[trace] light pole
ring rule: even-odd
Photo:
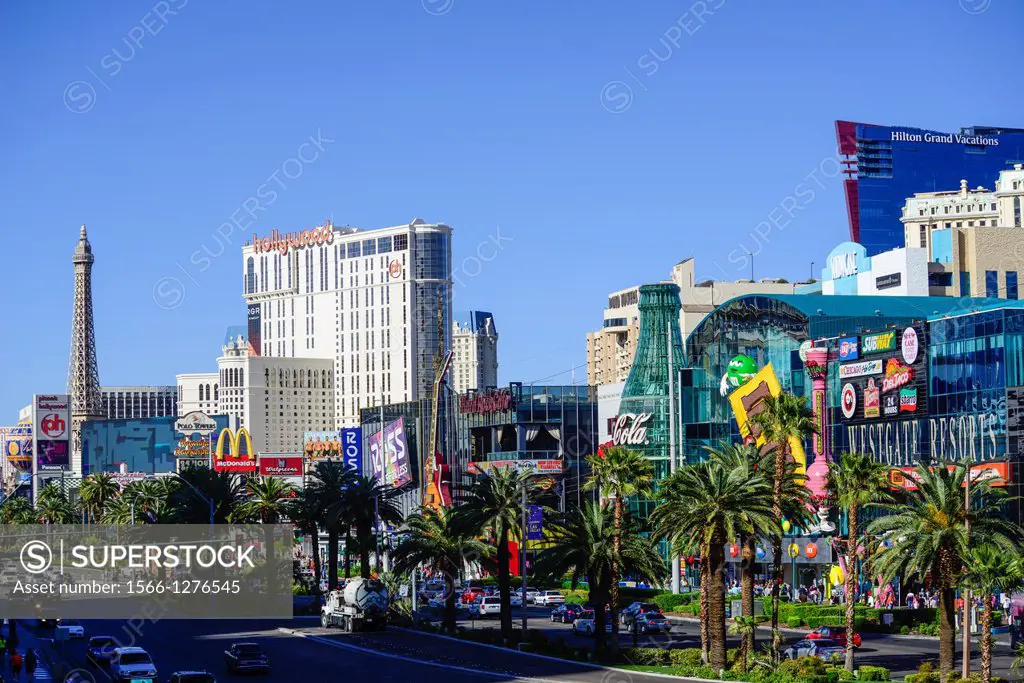
[[[963,658],[962,669],[962,678],[966,680],[970,679],[971,633],[970,625],[971,607],[971,590],[965,587],[963,595],[962,639],[962,654]],[[971,461],[965,456],[965,482],[964,486],[965,492],[965,544],[969,553],[970,547],[970,511],[971,501],[970,497],[971,479]]]
[[[522,621],[522,629],[524,640],[527,630],[528,618],[526,606],[527,577],[526,568],[526,544],[528,532],[527,533],[526,478],[524,478],[522,486],[521,507],[521,566],[522,580],[521,599]]]

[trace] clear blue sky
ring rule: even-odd
[[[949,0],[767,3],[751,0],[706,0],[714,15],[686,15],[691,1],[411,0],[288,3],[256,1],[6,2],[0,10],[0,56],[5,64],[0,212],[5,256],[0,285],[8,321],[1,343],[0,423],[12,422],[32,393],[65,389],[72,301],[71,255],[81,222],[87,223],[95,252],[94,297],[101,380],[105,384],[173,384],[175,373],[213,370],[226,326],[242,323],[240,234],[203,270],[188,261],[205,245],[216,254],[215,230],[312,135],[331,139],[246,232],[313,227],[332,213],[336,223],[371,228],[408,222],[416,216],[455,228],[456,308],[492,310],[500,333],[501,381],[532,381],[579,366],[577,380],[585,377],[585,333],[599,325],[607,292],[667,276],[674,262],[695,255],[700,277],[746,278],[728,254],[747,248],[757,250],[756,277],[803,278],[847,232],[839,179],[831,179],[789,226],[760,247],[749,235],[835,148],[835,118],[953,130],[972,124],[1023,126],[1024,96],[1012,66],[1024,19],[1024,4],[1008,0]],[[154,287],[162,277],[178,277],[186,288],[181,306],[168,310],[154,302]],[[471,257],[482,242],[501,234],[503,250],[479,269]]]

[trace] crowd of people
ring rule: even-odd
[[[21,680],[22,670],[26,674],[28,682],[35,678],[35,672],[39,662],[39,656],[33,648],[28,648],[23,656],[18,649],[18,643],[14,638],[9,642],[0,634],[0,669],[5,668],[4,664],[8,665],[13,681]]]

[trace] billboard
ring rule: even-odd
[[[769,363],[728,396],[744,442],[751,438],[758,447],[762,447],[767,443],[765,438],[760,432],[760,428],[750,419],[763,410],[763,402],[766,396],[778,397],[783,391],[771,363]],[[806,466],[806,458],[801,441],[794,437],[789,440],[790,452],[797,466],[796,471],[800,474],[804,473]]]
[[[412,475],[409,461],[407,441],[403,416],[398,419],[386,425],[383,430],[371,435],[368,440],[373,476],[379,484],[401,487],[412,482]]]
[[[261,330],[262,326],[261,303],[253,303],[247,305],[247,334],[248,352],[249,356],[254,357],[260,356],[261,346]]]
[[[362,439],[361,428],[345,428],[340,431],[344,462],[357,473],[362,473]]]
[[[259,460],[259,472],[261,476],[286,477],[302,477],[304,470],[304,460],[303,456],[299,454],[290,453],[288,454],[261,454]]]
[[[493,468],[515,467],[519,471],[541,474],[563,474],[563,460],[551,459],[553,460],[497,460],[469,463],[467,469],[472,473],[485,473],[488,469]]]
[[[204,436],[197,439],[186,437],[179,439],[176,443],[174,450],[174,454],[175,458],[200,458],[208,462],[212,449],[212,438],[209,436]]]
[[[256,472],[257,468],[256,454],[253,452],[251,438],[246,428],[242,427],[235,434],[228,428],[222,429],[218,437],[214,453],[213,470],[218,471],[224,471],[236,473],[251,473]]]
[[[11,427],[4,427],[0,433],[0,445],[2,445],[2,453],[12,467],[20,473],[31,473],[32,465],[33,443],[31,422],[25,421]]]
[[[175,421],[174,427],[176,431],[187,436],[197,433],[203,436],[208,436],[217,430],[217,421],[201,411],[191,411]]]
[[[341,458],[341,437],[339,431],[318,431],[316,432],[305,432],[303,439],[303,453],[307,460],[312,461]]]
[[[71,427],[69,396],[65,394],[55,395],[34,395],[33,400],[32,420],[33,430],[33,450],[36,460],[36,471],[56,471],[69,470],[71,465],[70,443]]]
[[[851,425],[923,417],[927,410],[927,354],[920,350],[925,347],[924,327],[918,323],[901,329],[893,329],[863,335],[860,339],[861,354],[869,353],[877,357],[873,360],[848,363],[839,365],[839,375],[841,379],[840,413],[844,424]]]

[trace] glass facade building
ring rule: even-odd
[[[847,178],[844,183],[851,240],[863,244],[871,255],[904,246],[904,227],[900,220],[905,201],[915,193],[956,190],[964,178],[970,187],[984,186],[992,189],[1000,171],[1024,160],[1024,129],[976,126],[951,134],[915,128],[885,126],[836,120],[837,145]]]

